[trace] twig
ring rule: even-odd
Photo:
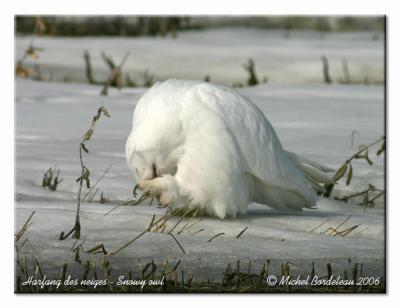
[[[149,231],[148,228],[147,228],[134,238],[133,239],[129,241],[121,247],[107,254],[108,255],[114,255],[118,253],[127,247],[142,236]]]
[[[187,224],[176,234],[181,234],[184,230],[188,230],[196,224],[202,221],[203,219],[201,218],[197,221],[196,221],[191,224]]]
[[[173,212],[168,212],[164,215],[162,221],[161,219],[161,224],[160,221],[153,224],[154,228],[155,227],[152,231],[151,229],[150,232],[158,232],[163,233],[168,224],[166,224],[179,210],[179,208],[172,211]],[[158,223],[160,223],[160,224],[157,226]]]
[[[248,228],[249,227],[245,227],[236,237],[237,240]]]
[[[148,227],[138,235],[131,240],[129,241],[119,248],[107,254],[108,256],[117,254],[118,253],[130,245],[146,233],[149,232],[150,232],[150,226]],[[167,214],[160,218],[155,222],[151,224],[152,226],[155,225],[163,219],[164,219],[166,215],[170,214],[168,212]],[[152,220],[153,222],[153,219]]]
[[[355,158],[367,149],[371,147],[380,142],[385,140],[385,136],[384,136],[379,139],[365,146],[364,146],[357,152],[353,155],[349,157],[346,161],[349,162]]]
[[[96,82],[93,76],[92,67],[91,63],[90,56],[89,52],[86,49],[84,52],[84,56],[86,71],[85,69],[87,79],[90,85],[91,84],[98,84],[98,82]]]
[[[173,269],[165,273],[165,276],[175,271],[176,271],[179,266],[181,262],[181,260],[178,260]]]
[[[333,231],[328,234],[330,235],[334,232],[337,234],[338,233],[337,230],[333,229],[335,228],[330,227],[328,228],[323,232],[321,234],[323,235],[330,231]]]
[[[185,250],[183,248],[176,238],[172,233],[170,233],[168,234],[172,236],[172,237],[178,245],[184,254],[186,254]]]
[[[174,226],[168,233],[171,234],[172,234],[172,233],[176,227],[180,224],[187,214],[192,211],[192,210],[188,208],[186,212],[185,212]]]
[[[336,228],[332,228],[338,233],[339,228],[344,224],[350,219],[352,215],[349,215],[349,216],[345,218],[343,222],[341,222]]]
[[[337,233],[335,236],[339,235],[344,237],[345,236],[347,235],[354,230],[360,226],[361,225],[356,225],[347,229]]]
[[[116,205],[116,206],[106,213],[103,215],[106,216],[121,206],[134,206],[138,205],[142,202],[148,198],[148,195],[144,194],[139,198],[135,200],[131,200],[131,199],[126,201],[121,204]]]
[[[101,52],[101,56],[103,60],[110,69],[111,70],[115,69],[116,66],[112,58],[108,56],[103,52]]]
[[[217,237],[226,234],[222,232],[220,233],[219,233],[214,236],[207,241],[208,242],[210,242]]]
[[[250,57],[247,64],[243,64],[243,68],[248,72],[249,76],[247,81],[247,85],[249,86],[253,86],[258,84],[259,83],[256,72],[255,71],[255,66],[254,62]]]
[[[316,230],[326,223],[330,221],[329,220],[328,218],[327,220],[318,225],[309,231],[310,232],[312,232]]]
[[[84,196],[82,200],[85,201],[85,200],[88,196],[98,184],[102,179],[108,172],[112,166],[113,164],[112,162],[105,170],[103,173],[98,179],[95,183]]]
[[[96,188],[96,189],[93,194],[89,197],[87,201],[90,203],[92,202],[94,198],[97,194],[99,190],[99,188]]]
[[[332,81],[329,74],[329,67],[328,58],[327,60],[326,56],[322,56],[321,59],[323,66],[323,72],[324,82],[328,84],[330,84]]]
[[[121,77],[121,69],[127,59],[129,55],[129,53],[127,53],[124,57],[119,66],[115,68],[112,69],[107,80],[104,85],[104,86],[101,92],[101,95],[107,95],[109,86],[119,78]]]
[[[353,174],[353,171],[351,165],[351,161],[354,159],[365,159],[371,166],[372,162],[368,156],[368,152],[369,148],[382,141],[385,143],[385,135],[377,140],[367,145],[362,146],[356,153],[352,155],[347,159],[345,161],[341,166],[336,172],[332,179],[335,182],[339,181],[346,173],[349,168],[348,177],[347,175],[346,185],[349,185]],[[321,195],[329,198],[336,183],[332,184],[324,184],[325,192]]]
[[[35,256],[32,257],[32,258],[35,264],[36,264],[36,269],[37,267],[38,271],[42,278],[44,277],[41,267],[39,263],[39,262]]]
[[[89,253],[98,253],[100,249],[102,253],[103,251],[103,254],[107,255],[107,252],[103,244],[100,244],[84,252]]]
[[[203,231],[204,231],[204,228],[202,228],[196,231],[192,232],[191,231],[191,235],[194,235]]]
[[[35,209],[34,212],[33,210],[29,217],[20,230],[15,236],[16,241],[18,241],[23,235],[27,229],[29,223],[35,213]]]
[[[84,165],[82,155],[82,151],[89,153],[85,143],[90,140],[94,132],[97,122],[102,114],[107,117],[111,117],[109,113],[103,106],[97,109],[97,114],[93,117],[92,122],[90,127],[84,135],[79,147],[79,154],[81,169],[81,173],[80,177],[75,182],[79,182],[79,186],[77,198],[77,209],[76,214],[75,223],[72,229],[65,235],[63,230],[59,236],[59,240],[64,240],[70,236],[73,233],[72,237],[76,239],[80,239],[80,228],[81,230],[80,221],[80,213],[81,197],[83,182],[85,181],[87,189],[90,189],[90,178],[89,180],[90,173],[89,169]]]
[[[370,200],[369,201],[370,204],[372,202],[381,196],[386,192],[383,191],[381,192]]]
[[[155,214],[153,214],[153,216],[149,226],[149,230],[151,230],[152,227],[155,219]]]
[[[342,82],[346,84],[349,84],[351,79],[350,80],[350,76],[347,63],[346,59],[343,59],[342,61],[342,65],[344,76],[344,78]]]
[[[363,232],[367,230],[368,228],[367,227],[353,234],[352,237],[354,237]]]

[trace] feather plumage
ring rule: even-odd
[[[209,214],[222,218],[229,216],[233,217],[240,213],[245,213],[249,204],[253,202],[261,203],[280,210],[300,210],[305,207],[313,207],[317,199],[315,191],[308,178],[318,181],[327,177],[320,172],[328,170],[316,163],[305,166],[306,160],[284,150],[272,126],[258,107],[246,97],[227,87],[219,86],[204,82],[176,80],[172,79],[155,85],[141,97],[137,105],[134,113],[132,130],[126,144],[126,154],[128,163],[141,189],[155,197],[159,197],[161,203],[174,207],[187,205],[191,208],[198,208]],[[154,177],[154,165],[161,176]]]

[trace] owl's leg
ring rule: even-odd
[[[165,175],[148,180],[142,180],[138,183],[138,187],[145,194],[152,198],[157,198],[163,207],[169,206],[173,207],[179,204],[185,204],[187,198],[185,196],[179,186],[176,180],[173,176],[167,174]]]

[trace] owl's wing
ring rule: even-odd
[[[265,184],[265,189],[273,190],[277,188],[276,194],[283,194],[286,192],[292,192],[301,195],[310,205],[314,204],[317,198],[312,185],[303,172],[296,166],[291,158],[287,155],[280,142],[274,129],[259,108],[247,98],[236,92],[228,88],[214,86],[202,85],[197,88],[199,100],[202,104],[205,104],[220,116],[230,130],[242,153],[243,161],[243,171],[252,175]],[[261,186],[257,189],[264,189]]]

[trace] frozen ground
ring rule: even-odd
[[[147,70],[158,79],[177,78],[204,79],[206,75],[210,76],[212,81],[229,85],[246,82],[247,74],[242,67],[249,57],[254,59],[260,81],[267,77],[270,82],[286,83],[322,83],[321,56],[325,55],[329,60],[332,79],[336,81],[344,78],[342,60],[346,58],[351,81],[362,83],[366,78],[371,82],[382,82],[384,78],[384,44],[383,35],[369,32],[324,33],[300,31],[292,31],[288,39],[284,30],[269,31],[247,28],[222,29],[217,30],[191,31],[180,33],[176,39],[155,37],[123,38],[56,38],[40,37],[35,39],[34,45],[45,50],[39,54],[39,60],[29,59],[26,63],[30,65],[38,64],[44,79],[79,81],[85,80],[83,54],[86,49],[91,53],[95,77],[103,81],[108,70],[101,58],[101,50],[113,57],[118,64],[127,51],[131,54],[123,68],[138,85],[143,83],[143,73]],[[16,58],[20,59],[30,42],[30,37],[16,37]]]
[[[99,97],[100,86],[38,82],[18,79],[16,83],[16,141],[16,215],[15,230],[19,229],[33,210],[37,211],[26,235],[36,252],[27,245],[23,253],[34,253],[45,269],[58,271],[63,261],[70,261],[70,271],[81,271],[81,265],[73,262],[74,255],[70,250],[75,240],[58,241],[60,231],[67,231],[72,227],[76,208],[77,177],[80,173],[78,153],[79,141],[101,103],[109,110],[112,118],[101,118],[94,135],[88,146],[91,153],[83,158],[91,172],[92,184],[109,165],[114,164],[98,186],[111,200],[109,204],[99,204],[99,193],[91,203],[83,203],[81,211],[82,237],[86,250],[102,242],[108,250],[115,249],[147,228],[154,213],[161,216],[165,211],[154,206],[120,207],[108,215],[104,216],[116,204],[129,198],[134,184],[124,159],[124,142],[130,130],[132,113],[136,103],[146,89],[132,89],[112,90],[109,97]],[[364,273],[377,276],[384,275],[384,207],[381,199],[374,208],[365,209],[358,205],[321,197],[317,209],[296,213],[280,213],[259,205],[252,205],[247,216],[222,221],[206,217],[188,230],[175,235],[185,250],[184,255],[171,237],[163,233],[148,233],[110,260],[115,272],[125,273],[132,268],[137,269],[138,258],[159,262],[166,258],[171,261],[182,260],[182,268],[187,273],[193,273],[196,279],[218,279],[226,265],[240,259],[243,265],[251,259],[256,269],[266,259],[271,259],[273,269],[278,273],[281,262],[292,261],[292,273],[310,273],[312,261],[317,264],[317,274],[326,275],[326,262],[332,262],[334,271],[350,268],[357,262],[364,262]],[[384,90],[383,86],[297,85],[263,85],[240,90],[260,107],[274,126],[285,148],[337,169],[345,159],[356,150],[358,145],[371,142],[384,134]],[[384,169],[383,158],[375,156],[376,148],[370,152],[375,165],[370,166],[363,161],[354,163],[354,179],[349,187],[341,184],[337,194],[345,194],[362,190],[369,183],[383,189]],[[42,176],[49,166],[60,167],[63,180],[56,193],[41,187]],[[335,227],[350,215],[348,221],[342,226],[343,230],[357,224],[362,224],[354,232],[345,237],[319,234],[330,226]],[[245,227],[249,228],[238,240],[234,237]],[[358,131],[352,148],[351,137],[353,129]],[[327,223],[313,232],[310,230],[329,219]],[[211,237],[221,232],[226,233],[207,243]],[[196,219],[187,219],[175,231],[180,231],[182,225]],[[189,232],[205,229],[194,235]],[[175,224],[170,221],[169,229]]]

